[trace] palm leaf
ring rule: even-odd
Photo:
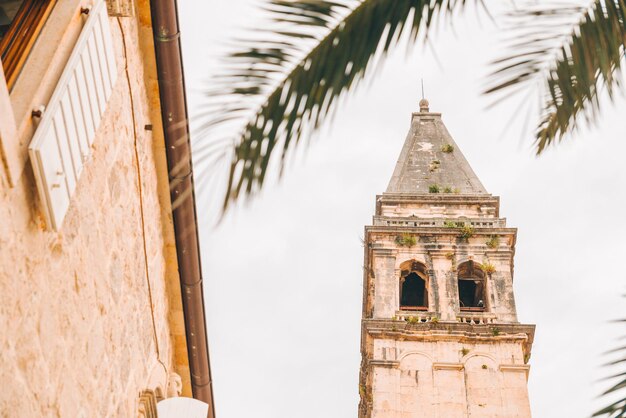
[[[407,32],[412,43],[416,42],[419,34],[425,34],[440,14],[449,14],[465,5],[465,0],[273,0],[267,2],[263,9],[271,18],[265,29],[257,29],[255,39],[261,35],[261,40],[243,40],[239,51],[228,56],[225,63],[226,73],[222,79],[216,79],[217,87],[209,94],[222,105],[205,111],[202,117],[203,137],[212,136],[224,123],[231,123],[233,118],[243,121],[243,127],[233,139],[234,149],[224,206],[239,197],[251,194],[263,186],[272,156],[280,149],[280,169],[282,173],[287,152],[318,128],[334,110],[340,97],[357,86],[367,72],[396,45],[401,34]]]
[[[562,139],[567,134],[575,131],[581,118],[592,124],[597,117],[600,107],[599,95],[604,89],[612,100],[616,88],[620,85],[619,74],[623,59],[626,39],[626,5],[624,0],[596,0],[587,8],[572,6],[547,7],[543,5],[525,8],[512,15],[515,27],[519,29],[513,35],[514,41],[509,39],[514,55],[495,62],[496,68],[491,75],[492,84],[485,93],[506,93],[510,87],[532,82],[542,82],[543,101],[539,123],[536,130],[536,149],[538,154],[551,144]]]
[[[594,413],[593,417],[626,418],[626,370],[624,370],[622,366],[622,370],[606,378],[607,380],[612,381],[611,387],[603,392],[600,396],[612,396],[613,398],[617,395],[619,399],[610,403],[609,405]],[[608,352],[612,354],[619,353],[620,355],[618,359],[611,361],[605,365],[607,366],[623,365],[626,361],[626,347],[622,346]],[[621,320],[617,322],[625,322],[626,320]]]

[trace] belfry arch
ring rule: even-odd
[[[486,276],[480,264],[470,260],[460,264],[457,269],[458,276],[457,277],[459,300],[459,306],[461,311],[485,311],[487,306],[486,283]]]
[[[427,311],[429,299],[428,290],[429,291],[427,270],[424,264],[415,260],[410,260],[403,262],[400,266],[399,291],[400,310],[404,310]]]

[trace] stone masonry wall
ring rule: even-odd
[[[131,417],[136,415],[138,395],[142,390],[160,388],[167,395],[168,374],[178,371],[185,381],[186,356],[172,228],[169,210],[167,175],[158,110],[154,108],[156,90],[155,81],[144,78],[144,70],[154,65],[145,59],[153,54],[146,47],[151,46],[147,1],[139,1],[138,18],[110,19],[116,54],[118,79],[95,140],[92,155],[85,166],[61,230],[57,232],[46,231],[32,171],[28,163],[13,188],[3,185],[0,191],[0,378],[5,384],[0,394],[0,417],[103,417],[108,416]],[[154,131],[144,129],[146,125],[154,125]]]
[[[456,245],[456,238],[444,235],[428,237],[429,241],[427,244],[420,242],[411,247],[392,248],[397,246],[394,242],[395,234],[381,233],[372,233],[367,236],[379,247],[372,249],[370,260],[374,292],[372,296],[374,307],[373,318],[388,319],[396,315],[400,307],[399,304],[401,264],[412,260],[422,263],[432,270],[427,286],[429,297],[429,309],[437,314],[438,319],[455,321],[459,310],[458,279],[456,268],[460,262],[469,260],[488,261],[494,265],[496,270],[486,279],[486,297],[488,297],[489,311],[501,321],[508,322],[517,322],[511,269],[513,250],[509,247],[506,240],[502,237],[500,247],[496,249],[490,249],[483,245],[490,235],[477,235],[461,245]],[[436,249],[427,249],[426,245],[440,247]]]
[[[398,341],[383,339],[374,342],[374,358],[380,365],[373,367],[371,385],[374,392],[371,418],[483,417],[514,418],[527,418],[531,416],[526,384],[528,369],[523,362],[522,344],[518,341],[501,341],[486,343],[467,341]]]

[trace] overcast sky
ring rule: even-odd
[[[536,159],[531,146],[534,120],[520,115],[510,122],[518,107],[512,102],[488,109],[489,100],[480,95],[490,60],[503,54],[493,25],[469,12],[455,20],[454,32],[445,28],[432,40],[436,55],[420,46],[407,58],[404,47],[391,56],[382,70],[343,103],[331,128],[319,136],[279,182],[273,182],[250,204],[232,211],[217,227],[211,219],[211,203],[222,198],[209,186],[197,189],[210,346],[216,407],[219,418],[344,418],[357,416],[363,250],[360,239],[373,214],[375,195],[385,190],[409,127],[411,112],[418,110],[420,77],[424,80],[432,111],[442,112],[444,123],[489,192],[501,198],[501,214],[518,233],[514,280],[520,322],[537,324],[529,383],[532,410],[535,418],[586,417],[599,405],[596,396],[605,385],[596,382],[609,371],[599,366],[607,360],[601,354],[614,346],[623,329],[607,321],[626,316],[624,268],[626,225],[622,217],[626,203],[626,147],[625,100],[619,97],[614,106],[606,105],[596,128],[585,130]],[[190,110],[193,115],[205,99],[198,94],[208,76],[219,68],[216,59],[223,50],[220,46],[240,34],[239,29],[259,21],[251,0],[179,2]],[[200,160],[196,165],[199,184],[205,171]],[[212,138],[193,138],[198,143]]]

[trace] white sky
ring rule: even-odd
[[[601,354],[615,345],[624,329],[607,321],[624,316],[625,299],[619,296],[626,291],[622,262],[626,245],[626,224],[621,217],[626,200],[624,98],[605,108],[597,126],[536,158],[531,150],[533,118],[527,124],[522,116],[506,131],[517,105],[509,102],[487,110],[488,100],[480,95],[489,60],[502,55],[502,47],[495,38],[497,31],[484,17],[479,22],[471,11],[456,19],[454,29],[441,31],[432,41],[439,63],[420,47],[407,59],[404,48],[392,55],[383,69],[343,103],[330,130],[320,135],[278,183],[270,184],[251,204],[233,211],[216,227],[210,220],[211,203],[222,198],[213,188],[197,189],[200,219],[206,305],[216,407],[219,418],[343,418],[357,415],[363,250],[359,239],[373,214],[375,195],[385,190],[409,127],[411,112],[418,109],[419,79],[423,76],[432,111],[442,112],[445,124],[489,192],[501,198],[501,215],[507,217],[508,225],[519,228],[515,262],[515,288],[520,321],[537,325],[529,385],[534,417],[585,417],[599,406],[596,396],[604,385],[596,382],[609,371],[600,367],[607,359]],[[224,44],[240,34],[239,29],[257,22],[252,0],[233,0],[217,2],[179,2],[190,109],[192,115],[204,100],[198,93],[207,77],[220,66],[216,60]],[[197,163],[197,178],[204,174],[201,161]]]

